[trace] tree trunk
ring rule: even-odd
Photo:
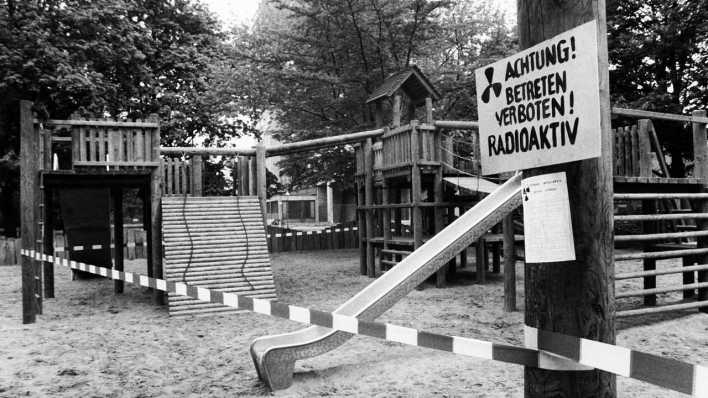
[[[518,23],[521,48],[526,48],[593,19],[598,20],[599,66],[602,157],[525,171],[524,177],[562,171],[566,173],[567,178],[576,257],[575,261],[548,263],[527,263],[525,270],[525,321],[527,325],[541,329],[609,343],[615,342],[613,274],[614,270],[613,257],[612,180],[610,120],[605,7],[604,0],[578,2],[566,0],[547,1],[539,0],[518,0]],[[525,397],[616,397],[616,381],[613,374],[596,370],[586,371],[553,371],[530,367],[525,367]]]

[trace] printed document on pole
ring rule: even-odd
[[[597,25],[593,20],[505,59],[476,70],[476,80],[482,174],[486,175],[538,167],[597,157],[601,155],[600,138],[600,114]]]
[[[523,209],[525,250],[525,258],[527,263],[541,263],[567,261],[575,260],[574,243],[566,176],[565,171],[526,178],[522,180]]]

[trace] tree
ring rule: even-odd
[[[672,113],[683,113],[694,109],[705,108],[708,103],[708,81],[706,77],[708,54],[708,0],[690,1],[674,0],[670,1],[650,0],[614,0],[608,2],[608,38],[612,99],[614,105]],[[668,122],[656,122],[656,126],[662,143],[671,156],[671,176],[682,178],[685,174],[683,158],[692,158],[690,126]]]
[[[234,52],[256,69],[244,74],[258,81],[268,82],[260,109],[273,109],[282,128],[274,134],[281,141],[296,141],[363,130],[373,125],[372,110],[364,104],[368,95],[389,75],[413,64],[419,64],[450,98],[438,107],[440,115],[472,117],[470,110],[474,101],[473,68],[476,63],[501,56],[515,45],[511,28],[507,27],[502,14],[488,2],[476,7],[472,1],[463,1],[461,6],[449,1],[402,0],[389,1],[378,0],[275,0],[261,4],[253,31],[235,31]],[[335,147],[312,153],[289,156],[279,164],[285,173],[293,177],[292,189],[326,180],[352,185],[353,161],[351,147]]]
[[[159,0],[48,0],[32,1],[0,0],[0,91],[4,94],[0,99],[0,156],[5,155],[6,161],[0,163],[0,173],[17,173],[16,154],[18,150],[18,100],[23,99],[33,100],[40,117],[65,118],[74,112],[122,118],[142,118],[156,112],[161,117],[163,144],[187,144],[197,135],[206,135],[208,143],[220,143],[248,128],[232,111],[232,105],[224,101],[211,89],[219,77],[214,70],[224,59],[223,45],[218,23],[198,2],[184,0],[163,1]],[[17,191],[15,187],[3,187],[1,202],[5,203]],[[4,211],[5,215],[18,213]]]

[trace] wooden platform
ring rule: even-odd
[[[258,298],[277,298],[270,263],[262,215],[257,196],[214,197],[172,196],[163,198],[162,203],[165,262],[164,269],[166,281],[179,282],[226,292],[232,292]],[[201,302],[187,297],[170,295],[168,299],[170,316],[192,315],[219,312],[233,312],[238,310],[223,306]]]

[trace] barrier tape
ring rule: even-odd
[[[280,238],[284,236],[287,237],[309,235],[315,235],[328,234],[342,232],[354,231],[358,231],[358,227],[354,227],[348,228],[338,228],[331,230],[305,231],[290,233],[282,233],[266,234],[266,238],[271,238],[273,237]]]
[[[409,345],[434,349],[474,357],[527,366],[558,370],[590,370],[594,368],[618,375],[635,379],[696,397],[708,398],[708,368],[600,342],[541,330],[526,325],[524,331],[526,348],[463,337],[438,334],[392,324],[364,320],[354,317],[225,292],[212,290],[179,282],[173,282],[138,274],[100,267],[23,249],[22,255],[31,258],[121,281],[193,298],[203,301],[286,319],[310,325],[315,325],[353,334],[368,336]]]
[[[81,245],[62,247],[57,247],[53,250],[58,253],[69,252],[76,252],[85,251],[100,250],[104,248],[104,246],[100,244],[95,244],[88,246]],[[124,244],[123,248],[124,247],[133,248],[140,246],[147,247],[147,242],[137,243],[131,242]],[[110,248],[115,248],[115,244],[110,244]]]

